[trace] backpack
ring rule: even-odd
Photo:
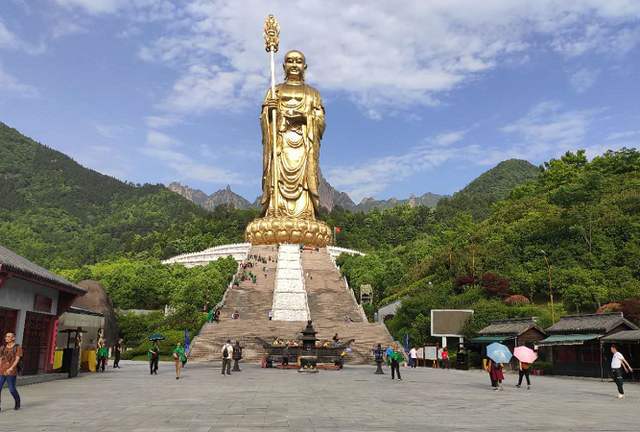
[[[225,346],[223,350],[223,358],[227,359],[228,357],[228,349],[226,345]]]

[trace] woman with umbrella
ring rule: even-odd
[[[173,351],[173,356],[175,364],[176,374],[176,380],[180,379],[180,373],[183,366],[187,361],[187,359],[184,347],[182,346],[180,342],[177,342],[175,349]]]
[[[489,359],[489,371],[490,377],[494,387],[494,390],[503,390],[502,381],[504,380],[503,367],[502,363],[497,363],[491,359]]]
[[[537,355],[534,351],[529,348],[525,346],[519,346],[514,349],[514,356],[518,359],[519,365],[519,377],[518,384],[515,386],[520,389],[522,382],[524,376],[526,378],[527,386],[527,390],[530,390],[531,383],[530,382],[530,367],[533,362],[537,359]]]
[[[497,343],[493,343],[487,346],[487,356],[490,360],[488,369],[494,390],[503,390],[502,383],[504,379],[503,368],[502,364],[509,363],[512,357],[512,355],[507,346]]]

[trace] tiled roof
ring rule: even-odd
[[[61,290],[67,291],[76,294],[84,294],[85,290],[63,278],[39,266],[10,250],[0,245],[0,272],[10,272],[38,281],[52,285]]]
[[[566,316],[562,318],[556,323],[545,330],[550,333],[596,333],[605,334],[624,323],[630,330],[639,328],[624,318],[621,312],[616,313],[592,314]]]
[[[604,342],[631,342],[640,343],[640,330],[627,330],[625,331],[617,332],[611,335],[602,338],[601,340]]]
[[[480,335],[512,335],[517,336],[522,334],[533,327],[536,327],[536,322],[534,318],[526,318],[510,319],[494,321],[488,326],[482,329],[477,333]],[[541,329],[538,329],[543,333],[545,332]]]

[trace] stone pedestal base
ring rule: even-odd
[[[323,222],[315,220],[300,219],[288,217],[264,217],[252,221],[247,227],[245,231],[245,237],[247,241],[254,245],[269,244],[280,244],[284,243],[295,244],[302,244],[319,247],[326,247],[330,242],[332,237],[330,227]]]

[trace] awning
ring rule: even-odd
[[[597,339],[603,335],[597,334],[563,334],[561,335],[552,335],[536,343],[539,346],[566,345],[582,345],[585,341],[589,341]]]
[[[496,342],[501,343],[507,340],[515,339],[515,336],[505,335],[483,335],[471,339],[469,343],[482,344],[488,344]]]

